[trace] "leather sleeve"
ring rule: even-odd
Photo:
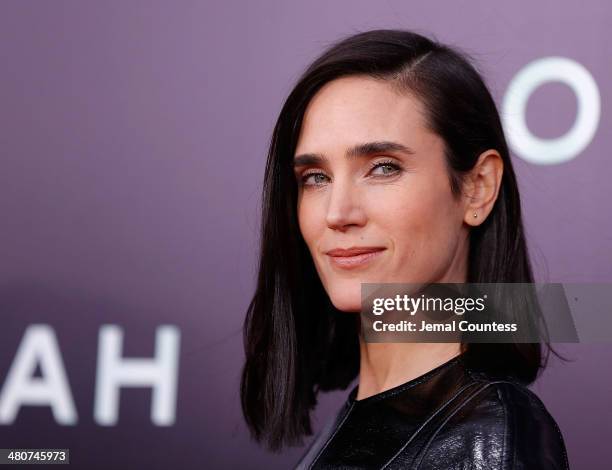
[[[527,388],[505,383],[497,385],[498,393],[506,411],[508,424],[507,453],[509,458],[507,468],[518,470],[533,470],[537,469],[562,470],[569,469],[568,458],[563,438],[557,423],[537,396]]]
[[[491,469],[510,470],[565,470],[570,468],[562,435],[557,424],[538,397],[526,387],[508,382],[491,383],[487,388],[482,390],[481,396],[474,396],[474,404],[467,403],[455,414],[454,418],[436,431],[435,437],[429,444],[425,453],[415,467],[421,470],[487,470]]]

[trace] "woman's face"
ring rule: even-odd
[[[336,308],[343,311],[360,312],[362,282],[384,283],[465,282],[468,245],[468,227],[464,224],[465,206],[452,195],[446,166],[442,139],[425,128],[422,103],[411,94],[399,94],[387,83],[360,76],[340,78],[328,83],[313,97],[306,110],[295,154],[294,167],[298,188],[298,212],[299,226],[325,290]],[[341,252],[353,248],[359,250]]]

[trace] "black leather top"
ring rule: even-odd
[[[496,380],[468,368],[463,353],[423,375],[398,386],[361,400],[355,401],[358,386],[354,387],[338,414],[317,436],[298,464],[296,469],[450,469],[454,470],[481,469],[568,469],[569,465],[562,435],[557,424],[538,397],[523,385],[512,380]]]

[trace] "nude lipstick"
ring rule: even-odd
[[[351,247],[345,249],[341,248],[337,248],[326,252],[332,264],[337,267],[344,269],[353,269],[365,266],[371,261],[379,256],[385,249],[384,247]]]

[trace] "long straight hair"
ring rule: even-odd
[[[312,434],[310,412],[316,406],[318,391],[345,390],[357,376],[359,369],[358,315],[338,311],[331,302],[321,283],[310,254],[299,230],[297,215],[297,187],[292,168],[292,161],[306,107],[322,85],[340,77],[362,75],[385,81],[400,91],[411,92],[425,104],[427,126],[444,140],[450,186],[454,196],[459,197],[463,175],[475,166],[479,154],[488,149],[496,149],[502,157],[504,169],[499,194],[491,212],[484,222],[469,232],[468,283],[532,283],[533,279],[523,227],[518,187],[498,112],[490,92],[467,54],[411,31],[399,30],[371,30],[345,38],[332,45],[305,70],[284,103],[272,134],[264,175],[259,262],[256,290],[248,307],[244,324],[245,362],[241,378],[241,406],[253,439],[265,442],[270,450],[277,451],[285,445],[303,444],[302,437]],[[462,349],[472,367],[489,373],[508,376],[525,384],[533,382],[547,361],[550,344],[546,342],[547,349],[544,357],[541,343],[506,344],[462,343]]]

